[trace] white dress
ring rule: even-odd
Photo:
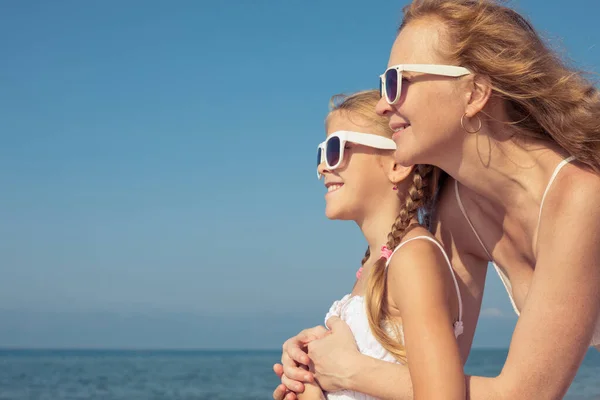
[[[361,353],[374,358],[393,363],[399,363],[377,340],[372,333],[369,324],[365,304],[365,298],[362,296],[355,296],[348,294],[341,299],[333,303],[325,318],[326,322],[331,316],[336,316],[343,320],[350,328],[353,334],[358,348]],[[439,247],[445,258],[452,273],[459,301],[459,319],[454,323],[455,335],[457,337],[463,332],[462,317],[462,302],[458,285],[455,275],[449,260],[442,246],[435,240],[427,236],[419,236],[408,240],[398,245],[386,263],[387,268],[393,255],[402,246],[414,240],[423,239],[433,242]],[[374,397],[358,392],[347,390],[327,393],[327,399],[342,400],[377,400]],[[402,336],[398,339],[403,342],[402,330],[400,326],[400,332]]]

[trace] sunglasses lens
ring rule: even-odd
[[[340,160],[340,140],[337,136],[333,136],[327,141],[326,150],[326,156],[327,164],[331,167],[336,166]]]
[[[319,166],[322,161],[322,150],[323,149],[319,148],[317,150],[317,167]]]
[[[385,78],[386,95],[387,101],[391,103],[396,99],[397,94],[398,82],[397,83],[398,74],[395,69],[390,69],[385,72],[384,80]]]

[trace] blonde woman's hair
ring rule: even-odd
[[[400,30],[415,20],[429,19],[441,21],[447,34],[440,44],[442,55],[455,64],[487,77],[491,80],[493,95],[505,100],[510,121],[504,121],[514,128],[516,136],[530,137],[554,142],[596,172],[600,174],[600,95],[598,89],[589,81],[584,78],[583,73],[567,66],[542,40],[530,23],[515,11],[494,0],[415,0],[403,9],[404,15]]]
[[[430,219],[434,206],[435,197],[442,172],[439,168],[428,165],[416,165],[412,174],[412,183],[404,197],[402,209],[391,227],[386,245],[390,250],[398,246],[406,234],[414,226],[410,223],[418,218],[423,226],[430,230]],[[393,321],[389,312],[387,301],[387,279],[385,259],[381,258],[372,266],[368,281],[366,295],[366,306],[369,325],[376,339],[397,359],[402,362],[406,362],[406,353],[404,347],[400,341],[400,327]],[[389,126],[389,117],[378,115],[375,111],[375,107],[380,98],[379,90],[368,90],[349,95],[336,95],[331,100],[328,118],[336,113],[343,112],[345,117],[359,116],[369,124],[370,132],[375,130],[379,133],[391,138],[393,133]],[[368,247],[361,263],[363,266],[370,257],[370,251]],[[386,327],[392,327],[391,336]]]

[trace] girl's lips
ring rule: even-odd
[[[343,185],[343,183],[328,183],[330,184],[326,184],[327,192],[328,193],[330,193],[340,189]]]

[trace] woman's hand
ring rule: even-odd
[[[337,317],[332,317],[327,321],[328,331],[321,327],[314,331],[308,330],[304,331],[284,344],[284,355],[282,359],[283,365],[277,363],[274,367],[275,372],[285,383],[278,386],[273,393],[273,399],[278,400],[297,400],[297,394],[304,392],[304,385],[301,381],[308,382],[300,376],[307,374],[325,391],[332,392],[343,389],[361,392],[377,398],[388,400],[405,400],[412,399],[412,386],[408,369],[404,365],[392,363],[363,355],[359,352],[352,332],[347,324]],[[297,363],[306,362],[311,365],[312,373],[299,367]],[[298,382],[287,376],[288,371],[300,374]],[[300,343],[308,343],[308,356],[301,348]],[[289,388],[287,384],[302,384],[301,388]],[[286,370],[285,365],[291,362],[292,366]],[[316,336],[321,337],[311,341],[307,339]],[[288,351],[294,354],[287,357]]]
[[[354,336],[348,325],[338,317],[330,317],[326,323],[330,331],[325,337],[312,341],[308,343],[308,355],[314,366],[314,377],[323,390],[328,392],[332,392],[351,388],[350,381],[353,375],[360,370],[360,358],[361,354],[358,350]]]
[[[282,384],[277,387],[273,393],[274,400],[296,400],[295,393],[302,393],[305,389],[303,383],[309,383],[314,382],[314,377],[312,373],[307,370],[310,360],[306,352],[306,347],[310,342],[324,337],[330,333],[324,326],[318,326],[301,331],[298,335],[289,339],[284,343],[282,353],[281,364],[275,364],[273,367],[274,371],[281,380]]]

